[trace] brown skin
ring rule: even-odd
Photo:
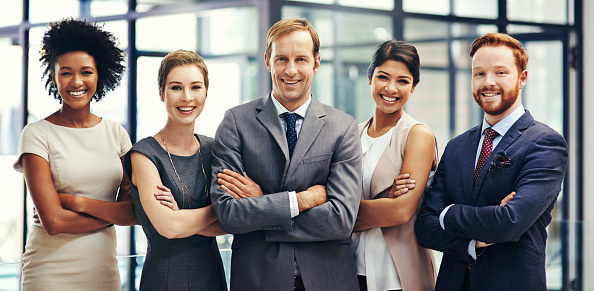
[[[23,171],[29,192],[34,203],[37,215],[44,228],[51,235],[63,233],[83,233],[96,230],[111,224],[126,225],[138,224],[131,199],[127,181],[122,177],[121,189],[117,202],[110,202],[97,200],[71,195],[67,193],[57,193],[54,186],[49,164],[45,159],[33,154],[23,154],[22,159]],[[83,52],[70,52],[58,57],[55,67],[52,73],[52,80],[63,98],[62,108],[45,119],[50,122],[57,125],[74,128],[87,128],[96,126],[102,119],[90,112],[90,101],[95,92],[97,85],[97,74],[96,65],[93,57]]]

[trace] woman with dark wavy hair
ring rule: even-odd
[[[129,136],[121,125],[91,113],[90,106],[92,100],[100,101],[110,91],[118,87],[124,71],[124,53],[117,46],[115,37],[95,24],[69,19],[50,24],[42,40],[41,62],[45,69],[43,74],[46,90],[63,104],[60,109],[44,119],[27,125],[21,134],[18,159],[14,166],[16,170],[24,173],[26,183],[37,213],[27,238],[26,248],[23,257],[22,290],[121,290],[116,256],[116,233],[113,224],[130,225],[138,223],[130,196],[129,187],[122,170],[122,158],[131,147]]]

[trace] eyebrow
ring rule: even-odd
[[[177,81],[173,80],[175,81],[171,81],[167,84],[173,84],[171,83],[177,84],[181,84],[184,82],[178,81]],[[194,81],[189,84],[204,84],[204,82],[202,81]]]
[[[83,69],[88,69],[97,70],[94,67],[90,66],[85,66],[81,68],[81,69],[85,70]],[[63,66],[65,67],[60,67],[59,71],[60,70],[67,69],[69,70],[73,70],[72,69],[71,67]]]
[[[413,78],[407,75],[400,75],[402,76],[398,76],[398,78],[404,78],[411,79]],[[392,76],[389,73],[381,70],[379,70],[378,73],[382,73],[387,75],[390,76]]]

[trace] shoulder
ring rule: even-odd
[[[133,145],[130,151],[133,152],[131,151],[139,152],[145,154],[145,155],[154,153],[157,149],[156,146],[160,146],[156,141],[154,138],[149,136],[140,140]]]
[[[213,144],[214,144],[214,138],[199,134],[196,134],[197,137],[200,142],[201,147],[202,147],[205,149],[209,150],[211,149]]]

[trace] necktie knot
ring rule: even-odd
[[[498,133],[494,130],[492,128],[488,128],[486,129],[485,130],[485,138],[487,138],[492,141],[498,136]]]
[[[296,121],[298,117],[299,116],[295,113],[286,112],[280,115],[285,120],[286,124],[286,135],[290,157],[292,156],[295,146],[297,140],[296,127]]]
[[[474,182],[475,184],[481,171],[487,159],[491,153],[493,148],[493,140],[497,137],[498,133],[490,127],[485,130],[485,136],[481,147],[481,151],[478,158],[474,174]]]

